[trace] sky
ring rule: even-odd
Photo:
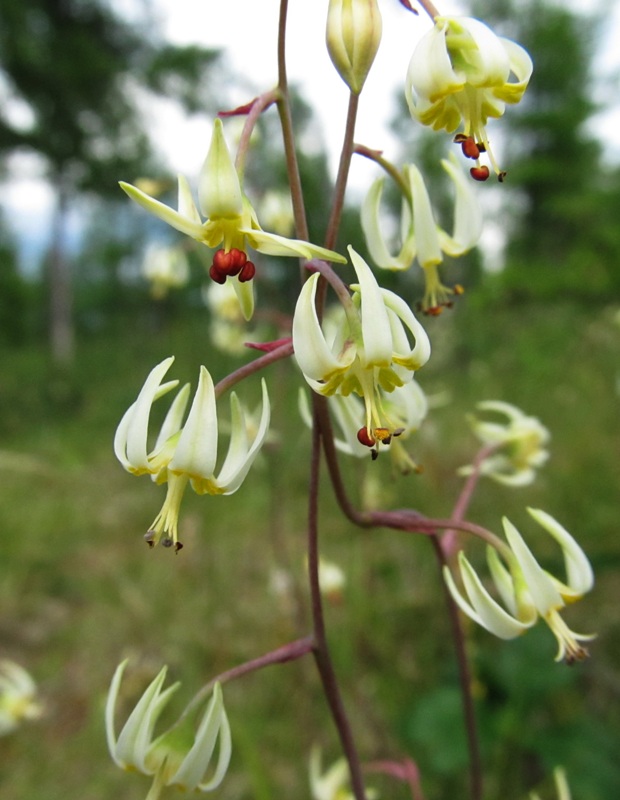
[[[177,44],[196,43],[206,47],[225,48],[236,70],[255,86],[246,94],[239,92],[235,99],[239,103],[247,102],[256,93],[273,87],[277,81],[276,47],[278,0],[152,0],[164,37]],[[327,0],[290,0],[287,56],[290,82],[301,84],[304,97],[314,106],[321,120],[321,135],[330,152],[332,168],[335,173],[348,100],[348,89],[331,64],[325,45],[325,26]],[[405,10],[397,0],[379,0],[383,23],[383,37],[379,51],[361,96],[355,141],[385,152],[387,158],[398,156],[398,145],[388,127],[395,110],[394,97],[403,87],[408,64],[416,42],[432,25],[424,11],[417,16]],[[186,118],[172,103],[149,104],[150,128],[157,131],[157,143],[173,172],[183,172],[192,181],[198,173],[210,141],[212,120],[203,115]],[[52,199],[49,189],[36,175],[37,165],[26,160],[17,164],[21,174],[3,189],[3,204],[8,210],[10,219],[22,234],[32,230],[33,216],[44,226],[48,217]],[[614,46],[620,26],[620,3],[612,3],[607,36],[599,48],[598,71],[620,71],[620,49]],[[355,158],[352,165],[350,181],[353,191],[359,194],[378,173],[375,165],[363,158]],[[598,134],[607,138],[612,153],[620,126],[620,107],[595,121]],[[143,0],[112,0],[117,8],[130,18],[141,14]],[[441,13],[456,14],[462,12],[458,0],[442,0]],[[572,0],[576,5],[592,7],[590,0]],[[616,149],[613,160],[620,160],[620,152]]]

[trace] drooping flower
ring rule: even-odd
[[[381,402],[389,430],[393,431],[390,441],[383,441],[382,446],[387,449],[398,471],[402,474],[421,471],[404,447],[404,442],[418,430],[427,413],[428,403],[424,393],[415,379],[388,393],[380,390]],[[363,400],[353,393],[347,396],[336,394],[329,397],[329,406],[338,430],[334,440],[335,446],[340,452],[360,458],[368,457],[368,446],[360,441],[359,433],[365,419],[365,408]],[[306,392],[300,388],[299,407],[302,418],[310,428],[313,423]]]
[[[503,603],[498,603],[487,590],[463,552],[459,552],[459,566],[466,597],[459,591],[448,568],[444,568],[444,577],[454,600],[465,614],[499,638],[510,639],[522,634],[535,623],[539,616],[547,623],[558,643],[556,661],[565,660],[569,663],[586,658],[589,652],[578,642],[591,640],[595,636],[575,633],[569,629],[559,613],[566,605],[576,601],[592,588],[594,580],[591,566],[586,556],[575,540],[553,517],[541,510],[527,508],[529,515],[558,542],[561,548],[567,575],[565,583],[542,568],[516,528],[507,518],[502,519],[508,546],[501,549],[501,556],[491,545],[487,549],[487,560],[493,583]]]
[[[300,240],[292,239],[263,231],[252,206],[242,190],[239,178],[225,140],[221,120],[216,118],[210,147],[201,171],[198,190],[199,209],[207,220],[203,221],[194,201],[187,179],[183,176],[178,177],[178,211],[174,210],[130,184],[121,181],[120,186],[131,198],[174,228],[211,248],[217,248],[209,274],[214,281],[222,283],[231,278],[246,320],[251,318],[254,304],[251,280],[255,273],[255,265],[248,258],[248,247],[269,255],[314,258],[343,263],[347,260],[335,252]]]
[[[339,74],[354,94],[360,93],[373,63],[380,44],[382,33],[382,21],[377,0],[329,0],[326,34],[327,49],[331,60]]]
[[[470,420],[474,432],[484,446],[490,449],[490,455],[484,459],[479,467],[481,474],[486,475],[501,483],[512,486],[524,486],[532,483],[536,476],[536,469],[544,464],[550,456],[546,446],[550,438],[549,430],[535,417],[529,416],[513,405],[502,401],[485,401],[476,405],[479,410],[500,414],[506,418],[504,423],[478,419],[472,416]],[[459,469],[459,475],[470,475],[474,468],[469,465]]]
[[[152,297],[156,300],[163,300],[171,289],[183,287],[189,279],[189,266],[186,254],[181,248],[158,245],[151,245],[146,251],[142,265],[142,273],[150,284]]]
[[[180,684],[176,683],[162,690],[168,668],[163,668],[145,691],[125,723],[118,737],[115,733],[114,716],[122,679],[127,660],[117,667],[110,686],[105,709],[105,722],[108,747],[114,762],[123,769],[153,776],[153,784],[147,800],[157,800],[165,786],[175,786],[185,792],[211,792],[219,786],[227,771],[231,754],[231,732],[223,701],[220,683],[215,684],[213,694],[202,715],[195,731],[190,728],[190,720],[181,719],[167,731],[155,738],[154,729],[163,710]],[[217,742],[220,741],[217,760],[208,778]]]
[[[380,288],[369,266],[350,246],[349,251],[359,283],[351,286],[354,295],[343,301],[344,315],[333,336],[327,338],[318,319],[315,307],[315,297],[319,273],[312,275],[303,286],[295,310],[292,333],[296,360],[309,386],[316,392],[325,396],[339,394],[346,397],[353,392],[363,398],[366,418],[359,432],[360,440],[369,447],[390,439],[394,432],[385,413],[381,391],[388,393],[412,380],[414,372],[426,363],[430,355],[430,344],[426,333],[407,304],[395,293]],[[413,337],[415,344],[411,345],[409,335]]]
[[[437,16],[433,29],[422,37],[415,49],[408,69],[405,94],[413,118],[435,130],[455,131],[462,124],[463,130],[454,140],[460,143],[465,155],[475,160],[477,165],[470,171],[477,180],[484,180],[489,174],[488,167],[480,165],[480,154],[486,152],[499,179],[503,180],[504,174],[497,165],[490,147],[486,129],[488,119],[503,116],[506,104],[519,103],[526,89],[533,69],[531,58],[521,46],[510,40],[498,36],[481,21],[468,17]]]
[[[197,494],[228,495],[236,492],[245,478],[267,436],[270,418],[270,408],[266,385],[262,381],[262,410],[256,434],[251,443],[247,431],[246,414],[235,393],[231,393],[231,435],[227,454],[216,477],[216,468],[218,445],[218,423],[214,385],[210,374],[205,367],[201,367],[198,386],[187,419],[183,425],[183,418],[189,398],[190,388],[188,383],[178,392],[165,418],[152,451],[147,444],[150,411],[154,402],[178,385],[178,381],[161,382],[175,359],[171,357],[164,360],[151,371],[136,400],[123,416],[115,434],[114,446],[115,454],[125,469],[135,475],[150,474],[155,482],[168,484],[167,494],[162,508],[145,537],[151,547],[160,542],[177,550],[182,546],[178,539],[178,518],[181,501],[188,482]]]
[[[28,672],[16,662],[3,658],[0,662],[0,736],[13,732],[25,720],[31,720],[40,717],[42,713],[42,708],[36,697],[37,693],[36,684]]]
[[[401,249],[395,256],[389,251],[384,235],[380,215],[380,206],[383,189],[383,177],[374,181],[362,205],[361,222],[370,254],[374,262],[381,268],[393,270],[404,270],[409,268],[416,258],[424,270],[426,287],[422,307],[427,313],[438,314],[445,305],[451,305],[450,296],[463,290],[458,287],[451,289],[441,284],[438,273],[438,266],[443,260],[443,253],[453,257],[461,256],[477,245],[482,232],[482,214],[472,184],[467,178],[452,154],[450,160],[445,159],[440,162],[455,186],[454,220],[452,234],[440,227],[436,221],[426,186],[419,169],[413,163],[403,166],[403,178],[408,190],[403,200],[400,225]]]

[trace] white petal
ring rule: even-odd
[[[176,784],[188,791],[192,792],[198,788],[204,792],[214,790],[221,782],[229,765],[231,753],[231,742],[230,729],[224,707],[220,684],[216,683],[213,695],[207,707],[197,730],[194,743],[176,772],[168,781],[169,785]],[[207,782],[201,783],[208,768],[219,734],[220,740],[220,748],[218,762],[213,777]]]
[[[420,171],[412,164],[406,166],[406,171],[412,195],[413,225],[418,261],[422,267],[437,265],[443,260],[439,239],[438,227],[434,217],[428,193]]]
[[[330,375],[340,370],[344,367],[333,354],[326,341],[317,316],[315,306],[315,297],[317,285],[320,275],[316,272],[306,281],[301,290],[295,309],[292,328],[292,337],[296,360],[305,377],[313,380],[320,381],[327,379]]]
[[[360,356],[363,366],[388,366],[392,359],[392,335],[388,315],[386,310],[382,292],[370,268],[361,256],[349,246],[348,251],[359,282],[359,294],[361,302],[360,316],[361,320],[364,351]]]
[[[439,237],[442,250],[449,255],[455,257],[459,256],[471,249],[477,244],[482,233],[482,213],[479,206],[476,193],[473,188],[474,182],[469,179],[459,165],[453,153],[450,160],[442,160],[441,164],[452,180],[455,186],[456,193],[453,231],[451,237],[443,230],[439,230]]]
[[[262,410],[258,428],[255,438],[246,454],[242,454],[240,448],[236,445],[237,452],[231,453],[230,463],[225,463],[217,478],[217,484],[223,491],[227,495],[234,493],[240,486],[244,480],[261,448],[269,431],[270,417],[270,403],[266,383],[263,378],[261,382],[262,390]],[[231,439],[231,449],[233,444]]]
[[[517,529],[506,517],[502,519],[506,537],[522,571],[528,591],[531,596],[535,606],[542,617],[546,616],[551,610],[562,608],[564,603],[560,594],[555,587],[547,574],[538,563]]]
[[[528,513],[558,542],[562,549],[568,578],[568,586],[578,597],[591,590],[594,583],[594,575],[589,560],[581,548],[568,531],[549,514],[539,509],[527,508]]]
[[[152,774],[153,770],[146,767],[145,758],[151,742],[154,725],[165,703],[173,692],[178,688],[178,684],[173,685],[162,693],[160,691],[166,676],[167,668],[164,667],[147,688],[131,713],[120,734],[116,743],[114,761],[123,767],[132,766],[145,774]],[[114,676],[113,685],[117,693],[122,673],[122,669],[115,685],[117,675]]]
[[[465,82],[465,75],[461,72],[455,72],[451,63],[446,42],[446,24],[443,20],[421,38],[414,51],[408,69],[406,81],[408,103],[412,114],[416,115],[416,102],[418,98],[432,102],[461,88]]]
[[[462,28],[471,38],[471,42],[463,41],[463,47],[455,47],[466,62],[467,83],[474,87],[485,87],[503,85],[508,79],[510,71],[509,59],[501,40],[488,26],[475,18],[467,17],[451,18],[448,36],[448,47],[452,47],[456,35],[461,40],[465,39],[462,34],[458,32],[458,28]]]
[[[125,191],[128,196],[148,211],[161,219],[165,222],[181,232],[195,239],[201,240],[203,228],[195,219],[186,217],[164,204],[146,194],[132,185],[124,182],[120,182],[121,188]]]
[[[478,576],[469,562],[461,551],[459,555],[459,564],[465,588],[470,601],[482,626],[498,637],[504,639],[512,639],[524,632],[533,622],[523,623],[508,613],[495,601],[484,587]]]
[[[208,153],[200,173],[198,194],[200,208],[203,214],[209,219],[232,218],[241,216],[243,209],[243,199],[239,179],[224,136],[222,121],[216,117],[214,124],[211,142]]]
[[[299,257],[308,259],[319,258],[329,262],[346,263],[346,258],[334,251],[301,240],[293,239],[260,230],[243,228],[239,231],[246,236],[249,244],[257,251],[269,255]]]
[[[174,361],[174,357],[169,357],[152,369],[147,378],[136,400],[123,416],[115,434],[114,449],[116,456],[126,469],[148,471],[148,462],[147,443],[149,419],[151,406],[157,397],[161,396],[163,388],[168,391],[177,385],[177,381],[169,382],[162,387],[160,383]]]
[[[213,381],[207,369],[201,365],[199,382],[190,411],[177,445],[174,456],[168,466],[169,470],[178,473],[184,473],[192,477],[208,479],[212,477],[217,457],[218,429],[215,395]]]
[[[369,253],[374,263],[381,268],[396,270],[403,270],[409,268],[412,264],[416,254],[415,240],[412,227],[409,223],[406,227],[406,232],[403,236],[403,242],[401,250],[397,255],[390,255],[382,231],[382,226],[380,220],[380,205],[383,188],[383,178],[378,178],[373,183],[364,200],[361,211],[361,222]]]
[[[395,363],[403,366],[410,370],[416,370],[423,366],[429,359],[431,350],[430,341],[425,330],[407,303],[398,295],[388,290],[382,290],[385,306],[395,314],[414,337],[415,343],[413,348],[395,350],[392,356]]]
[[[178,175],[178,211],[181,216],[197,225],[202,226],[202,221],[194,201],[187,179],[182,175]]]

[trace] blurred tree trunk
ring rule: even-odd
[[[62,175],[56,179],[56,205],[52,221],[49,266],[49,338],[52,360],[55,365],[62,367],[70,367],[74,356],[74,332],[72,316],[72,293],[70,264],[67,252],[65,237],[65,225],[67,216],[69,193]]]

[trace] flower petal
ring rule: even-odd
[[[373,366],[389,366],[392,359],[392,334],[382,292],[369,266],[364,260],[352,247],[348,245],[348,251],[359,282],[359,295],[361,303],[360,315],[361,319],[363,344],[363,353],[359,353],[360,361],[364,367]]]
[[[132,185],[124,182],[118,183],[128,196],[148,211],[161,219],[165,222],[181,232],[197,240],[201,240],[203,228],[194,218],[188,218],[161,202],[151,197]]]
[[[239,178],[226,143],[221,119],[215,118],[211,143],[200,174],[198,191],[200,208],[205,217],[212,219],[240,217],[243,211],[243,198]]]
[[[531,596],[535,606],[541,616],[545,617],[551,610],[563,608],[564,604],[562,597],[547,574],[538,563],[517,529],[505,516],[502,520],[506,537],[522,571],[528,591]]]
[[[205,367],[201,365],[199,382],[189,414],[180,436],[173,458],[167,468],[177,474],[184,473],[193,478],[208,479],[212,477],[217,457],[218,429],[214,385],[210,374]]]
[[[541,510],[527,507],[527,511],[558,543],[562,548],[568,579],[566,588],[570,589],[571,596],[577,598],[590,591],[594,583],[594,574],[588,558],[569,532],[549,514]],[[559,593],[563,594],[561,588]]]
[[[301,290],[296,306],[293,320],[292,331],[293,344],[296,360],[305,377],[318,381],[326,380],[333,374],[345,368],[333,354],[326,341],[317,316],[315,306],[316,288],[320,275],[316,272],[306,281]]]
[[[445,231],[440,229],[438,233],[441,247],[444,252],[453,257],[458,257],[473,248],[478,242],[482,233],[482,213],[477,200],[477,196],[473,188],[474,184],[465,174],[458,164],[455,155],[451,154],[450,160],[445,159],[441,161],[442,166],[452,180],[456,191],[453,232],[451,237]]]

